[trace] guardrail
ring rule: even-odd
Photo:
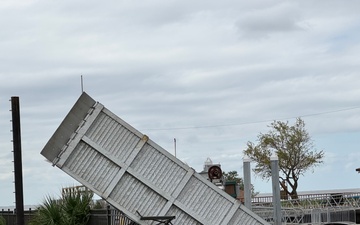
[[[343,221],[360,222],[360,221],[356,221],[356,215],[360,208],[360,190],[353,191],[327,191],[323,193],[315,192],[317,193],[312,193],[300,194],[298,199],[281,199],[282,213],[282,221],[285,223],[295,224],[304,223],[309,223],[309,222],[321,224],[323,222],[330,222]],[[273,203],[272,196],[261,196],[252,198],[252,210],[261,217],[271,223],[273,219]]]

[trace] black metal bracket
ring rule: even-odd
[[[158,222],[160,222],[156,224],[158,224],[173,225],[171,221],[175,219],[175,216],[143,216],[137,211],[136,211],[139,216],[140,216],[140,220],[150,220]]]

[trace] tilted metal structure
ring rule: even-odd
[[[145,216],[175,216],[174,224],[183,224],[190,225],[194,224],[215,225],[241,224],[254,225],[268,224],[267,222],[249,210],[238,201],[198,174],[191,168],[159,146],[150,139],[111,112],[101,104],[92,99],[89,95],[83,93],[40,153],[59,168],[90,189],[109,203],[126,214],[131,219],[139,224],[152,224],[152,222],[142,220],[137,211]]]

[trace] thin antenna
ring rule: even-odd
[[[175,153],[175,157],[177,157],[176,154],[176,138],[174,138],[174,147]]]
[[[81,92],[83,93],[84,92],[83,85],[83,75],[81,75]]]

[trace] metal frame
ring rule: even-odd
[[[113,206],[123,212],[132,220],[143,225],[147,224],[136,212],[137,210],[154,218],[158,216],[176,216],[176,224],[184,224],[225,225],[230,224],[266,225],[266,221],[248,209],[239,202],[197,173],[191,168],[158,145],[146,136],[112,113],[101,104],[96,102],[84,92],[79,99],[41,153],[56,166],[65,172],[100,196]],[[69,137],[66,141],[64,137]]]
[[[172,222],[170,222],[176,218],[175,216],[142,216],[137,210],[136,213],[140,216],[140,220],[149,220],[157,222],[160,222],[156,224],[163,224],[167,225],[170,224],[172,225]]]

